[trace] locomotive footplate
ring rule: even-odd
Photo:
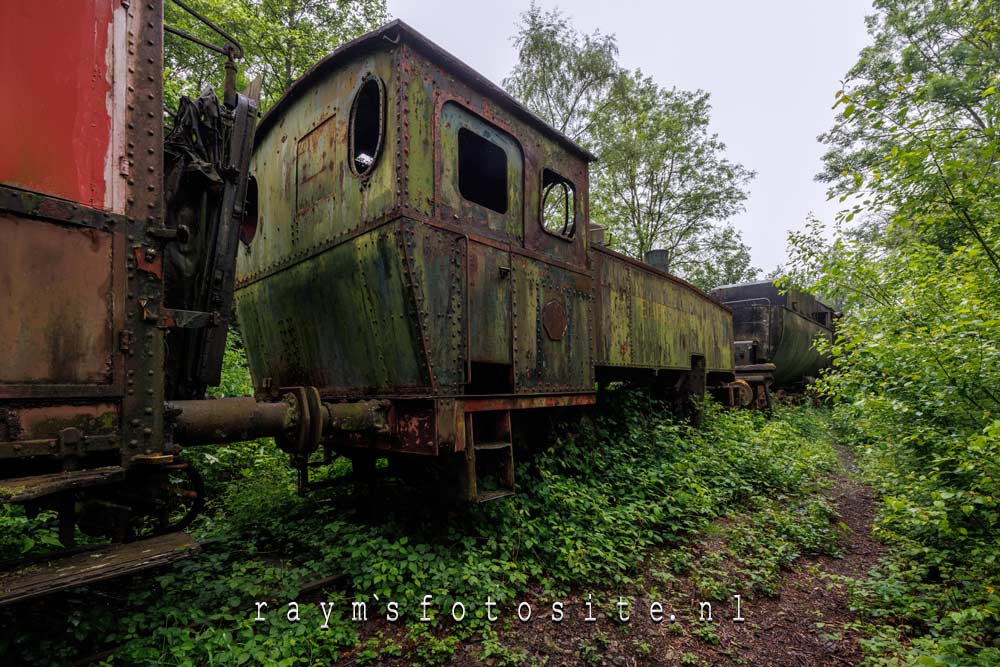
[[[91,584],[161,566],[192,555],[199,550],[199,546],[190,535],[182,532],[176,532],[124,544],[116,544],[84,551],[39,563],[26,565],[16,570],[0,573],[0,606],[31,599],[84,584]]]

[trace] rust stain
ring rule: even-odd
[[[568,325],[568,318],[566,308],[560,300],[550,300],[545,305],[543,309],[543,325],[547,335],[551,340],[556,341],[562,340],[566,332]]]
[[[6,214],[0,216],[0,287],[6,296],[4,308],[18,317],[0,317],[0,383],[25,384],[95,384],[108,382],[112,359],[112,234],[92,229],[60,227]]]
[[[154,249],[141,246],[133,246],[133,254],[137,270],[145,272],[162,280],[163,276],[163,260],[161,255],[157,253]]]
[[[118,406],[108,403],[87,405],[63,405],[23,408],[17,410],[17,416],[20,423],[20,432],[17,439],[32,439],[55,438],[63,428],[78,428],[85,435],[113,432],[117,428],[118,420]]]

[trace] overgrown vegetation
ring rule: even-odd
[[[458,646],[477,642],[483,655],[511,656],[485,618],[488,596],[502,619],[511,619],[522,596],[593,596],[610,615],[615,597],[642,589],[649,566],[661,573],[661,584],[688,572],[707,595],[726,600],[730,590],[770,592],[780,568],[801,553],[831,550],[837,530],[819,493],[821,477],[836,463],[823,412],[805,408],[784,410],[771,422],[758,413],[724,411],[710,404],[706,426],[696,430],[671,418],[661,406],[642,394],[620,391],[594,416],[566,420],[518,466],[519,495],[451,514],[436,507],[416,509],[408,490],[386,485],[376,521],[363,521],[355,514],[350,484],[330,494],[299,498],[292,478],[267,445],[249,445],[244,453],[199,463],[224,493],[198,535],[209,540],[205,553],[149,580],[133,581],[121,595],[97,589],[69,595],[68,636],[13,632],[0,640],[0,652],[31,655],[35,662],[63,664],[72,654],[106,645],[119,647],[105,664],[327,664],[348,655],[362,664],[400,654],[413,663],[434,664],[449,660]],[[694,561],[691,538],[721,517],[730,516],[733,545],[743,556],[743,570],[727,573],[713,559]],[[344,575],[336,584],[300,597],[302,583],[333,573]],[[370,624],[351,621],[352,601],[368,601]],[[286,603],[294,599],[302,603],[300,623],[288,623]],[[448,611],[457,600],[469,609],[465,622],[454,623]],[[399,623],[384,623],[387,600],[399,602]],[[433,595],[430,623],[419,622],[423,595]],[[271,601],[265,622],[254,622],[255,601]],[[334,603],[327,630],[319,601]],[[82,600],[104,599],[106,605],[80,606]],[[347,472],[346,466],[329,472],[334,478]]]
[[[792,238],[798,280],[844,304],[845,313],[835,345],[836,369],[820,386],[834,400],[844,439],[857,447],[869,480],[884,494],[876,531],[891,547],[891,554],[870,578],[857,584],[855,605],[871,638],[866,645],[871,665],[1000,665],[1000,433],[998,380],[1000,376],[1000,262],[1000,174],[997,170],[1000,66],[1000,4],[994,1],[879,0],[868,25],[875,44],[864,50],[836,101],[841,118],[825,138],[830,148],[823,177],[831,183],[831,193],[851,203],[827,243],[819,228]]]

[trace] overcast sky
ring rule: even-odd
[[[787,231],[800,228],[810,211],[825,221],[831,221],[838,205],[826,201],[824,185],[814,182],[823,150],[815,138],[832,124],[831,106],[840,81],[868,40],[863,17],[871,12],[871,0],[582,0],[558,2],[539,0],[545,9],[557,6],[573,18],[576,28],[587,33],[596,29],[617,35],[622,67],[639,68],[662,85],[711,92],[713,129],[727,146],[727,157],[758,172],[744,213],[732,219],[752,249],[754,263],[767,272],[784,260]],[[517,57],[510,41],[518,17],[531,0],[485,1],[475,0],[388,0],[389,11],[498,84],[510,71]]]

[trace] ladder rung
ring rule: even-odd
[[[508,442],[504,442],[491,442],[475,443],[474,447],[477,450],[498,450],[512,447],[512,443]]]

